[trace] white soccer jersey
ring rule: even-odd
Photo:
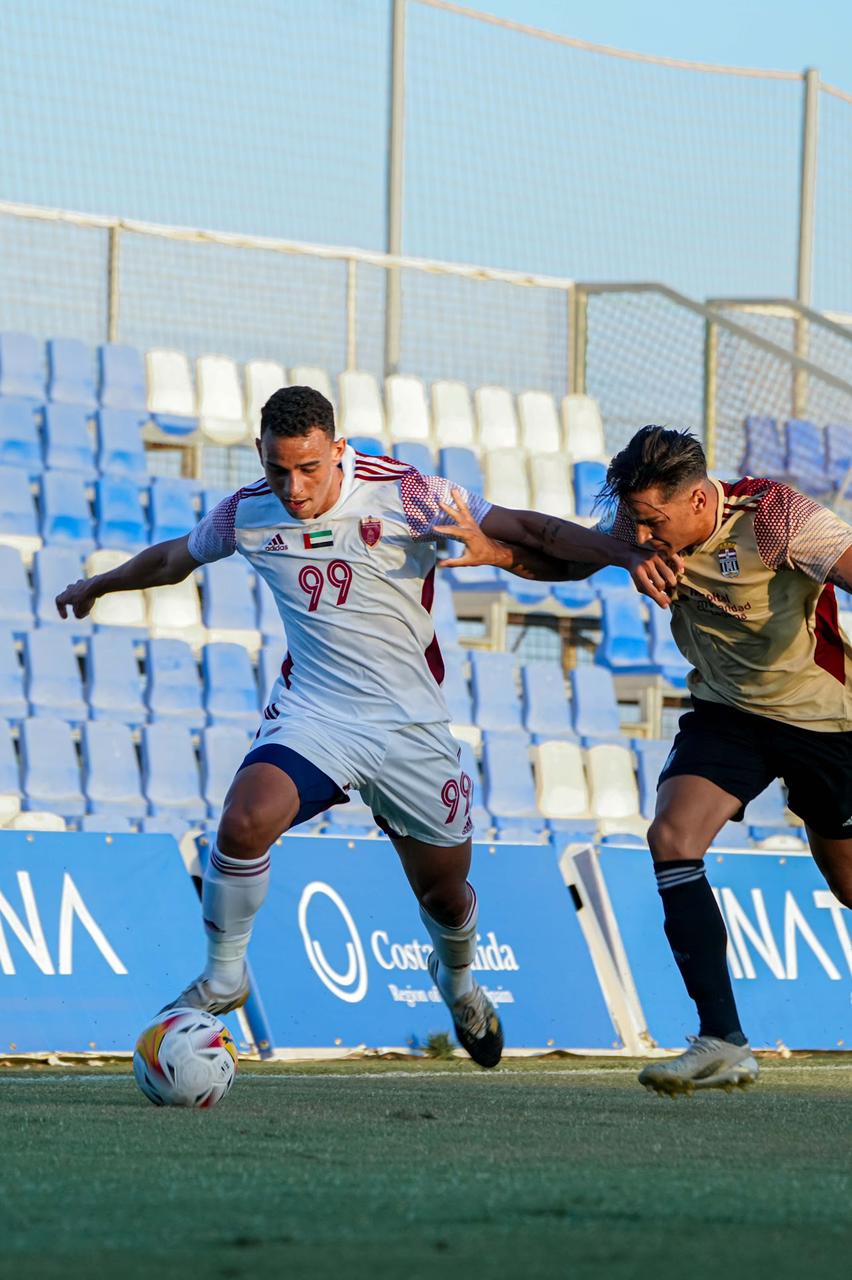
[[[290,515],[263,479],[234,493],[211,510],[189,535],[189,552],[200,564],[240,552],[269,584],[286,629],[288,652],[281,671],[288,691],[283,712],[313,711],[336,721],[368,721],[387,726],[445,721],[450,717],[440,688],[445,670],[431,616],[436,556],[434,526],[447,519],[437,503],[451,500],[452,485],[446,479],[426,475],[394,459],[364,455],[347,446],[341,462],[343,477],[339,498],[331,509],[316,519],[300,520]],[[480,522],[492,504],[460,489],[475,519]]]

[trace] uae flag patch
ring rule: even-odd
[[[316,531],[303,533],[303,544],[306,549],[312,549],[329,547],[333,546],[333,535],[331,530],[320,530]]]

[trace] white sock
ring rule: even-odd
[[[438,959],[437,986],[445,1002],[451,1006],[473,989],[474,983],[471,966],[475,957],[478,910],[477,898],[472,886],[468,885],[470,896],[470,907],[468,915],[461,926],[453,928],[437,922],[421,905],[420,912],[421,918],[429,933]]]
[[[208,957],[204,975],[209,981],[214,991],[224,994],[234,991],[241,983],[246,952],[251,935],[255,915],[265,899],[269,881],[270,857],[268,852],[258,859],[236,859],[222,853],[214,845],[203,877],[202,894],[202,912],[207,941]]]

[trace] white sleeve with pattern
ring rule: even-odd
[[[770,481],[762,494],[754,522],[754,527],[758,550],[765,564],[772,569],[786,568],[798,570],[817,582],[824,582],[834,564],[852,544],[852,528],[832,512],[808,496],[785,484]]]
[[[404,512],[412,538],[418,541],[437,540],[439,536],[433,531],[436,524],[452,523],[450,519],[439,506],[440,501],[452,504],[452,489],[457,490],[476,521],[480,523],[491,509],[492,504],[483,498],[442,477],[425,475],[412,468],[400,481],[400,493]]]
[[[825,582],[834,564],[852,544],[852,527],[826,508],[822,508],[809,518],[789,543],[789,556],[791,563],[809,577],[819,582]]]
[[[189,534],[187,546],[190,554],[200,564],[207,563],[224,558],[234,553],[236,549],[235,524],[236,511],[240,500],[241,490],[220,502],[208,512]]]

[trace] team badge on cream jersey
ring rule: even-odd
[[[291,707],[335,720],[369,721],[388,726],[446,721],[449,717],[441,689],[444,667],[431,616],[436,558],[434,526],[446,520],[438,502],[451,500],[452,485],[444,478],[428,476],[397,460],[359,454],[347,445],[341,464],[343,475],[338,502],[316,519],[302,521],[290,515],[263,480],[242,488],[211,510],[189,535],[189,552],[201,564],[240,552],[271,588],[285,627],[288,649],[282,669],[287,689],[282,715]],[[492,505],[478,496],[459,489],[476,520],[482,520]]]

